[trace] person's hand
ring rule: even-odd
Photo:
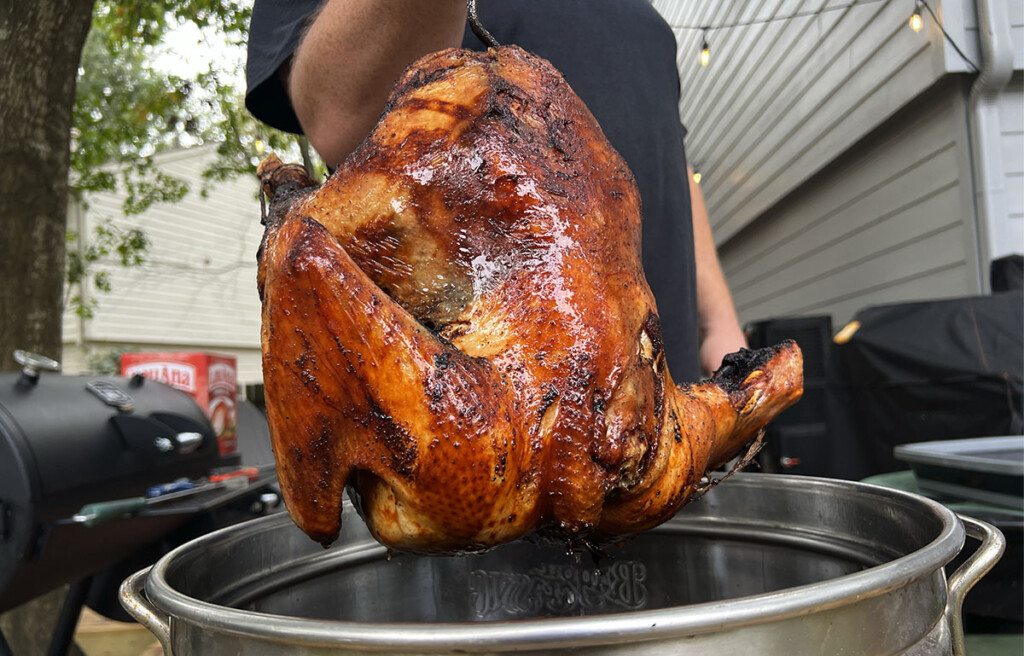
[[[705,376],[709,376],[719,368],[725,355],[735,352],[742,348],[747,347],[747,341],[737,322],[723,322],[722,325],[707,328],[703,335],[700,346],[699,355],[702,372]]]

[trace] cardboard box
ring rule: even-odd
[[[237,366],[235,357],[201,352],[173,352],[155,353],[143,352],[139,353],[124,353],[121,357],[121,374],[127,378],[139,373],[147,378],[168,384],[187,393],[203,408],[210,420],[218,441],[220,456],[234,454],[237,446]]]

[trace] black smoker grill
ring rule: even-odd
[[[146,488],[183,478],[196,479],[239,464],[239,455],[221,458],[212,426],[200,408],[186,393],[142,377],[40,375],[40,370],[57,370],[58,363],[19,351],[17,360],[25,367],[21,373],[0,373],[0,613],[64,584],[75,583],[66,609],[70,623],[62,640],[69,640],[83,602],[116,619],[128,619],[117,606],[116,587],[125,574],[138,566],[139,558],[152,562],[165,551],[200,534],[250,517],[275,501],[262,496],[275,475],[264,465],[256,481],[247,486],[204,492],[90,526],[70,519],[86,504],[146,495]],[[89,586],[111,569],[106,600],[97,600],[95,586]],[[242,510],[225,516],[225,507]],[[240,421],[239,436],[242,441],[244,428]]]

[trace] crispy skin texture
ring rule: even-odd
[[[665,521],[692,495],[704,472],[737,454],[774,415],[798,399],[802,391],[801,356],[795,344],[733,355],[710,382],[676,387],[664,362],[657,310],[640,263],[640,198],[631,174],[588,110],[549,63],[511,45],[482,53],[451,49],[420,59],[401,78],[377,127],[355,153],[320,187],[274,157],[259,168],[264,191],[273,198],[259,266],[267,411],[284,499],[295,522],[312,537],[327,545],[338,536],[343,488],[351,483],[368,526],[378,540],[397,549],[436,553],[484,550],[534,532],[599,539],[636,533]]]

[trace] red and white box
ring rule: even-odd
[[[203,408],[212,424],[218,443],[220,456],[235,453],[237,445],[236,429],[237,425],[237,365],[235,357],[202,352],[168,352],[160,353],[142,352],[138,353],[124,353],[121,357],[121,375],[129,378],[137,374],[169,385],[187,393]]]

